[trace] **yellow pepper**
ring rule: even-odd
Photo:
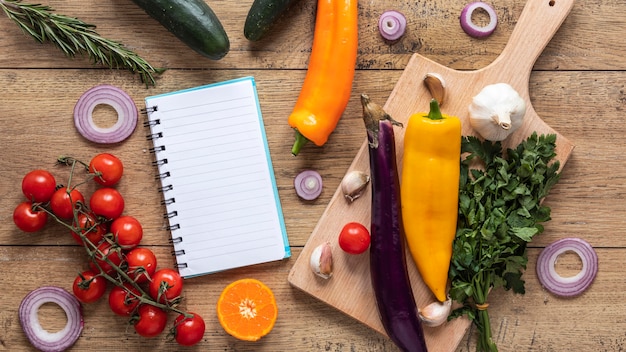
[[[414,114],[410,117],[405,131],[401,183],[401,200],[403,223],[407,242],[412,257],[423,280],[438,300],[442,302],[446,300],[448,272],[452,253],[452,246],[456,231],[456,225],[458,214],[458,200],[460,169],[461,137],[461,123],[458,118],[441,114],[437,101],[433,99],[430,104],[430,112]]]

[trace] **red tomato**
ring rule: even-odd
[[[155,272],[149,285],[149,293],[151,297],[160,302],[171,301],[180,296],[183,288],[183,280],[179,273],[173,269],[165,268]]]
[[[96,263],[92,262],[89,263],[91,270],[95,272],[99,272],[101,268],[101,270],[108,274],[114,273],[115,269],[105,260],[107,259],[117,266],[121,265],[122,259],[121,248],[112,246],[109,242],[105,241],[96,247],[98,251],[94,257]]]
[[[101,153],[92,158],[89,164],[89,171],[95,174],[94,179],[96,182],[104,186],[111,186],[119,182],[123,174],[123,165],[120,159],[113,155],[108,153]]]
[[[136,248],[127,253],[125,257],[128,266],[127,273],[130,277],[138,283],[147,282],[155,273],[157,265],[157,259],[154,253],[150,249],[141,247],[142,248]]]
[[[175,326],[175,339],[178,344],[185,346],[191,346],[196,344],[202,340],[205,330],[205,322],[197,313],[188,313],[193,315],[194,317],[188,318],[181,314],[176,319],[174,324]]]
[[[106,284],[107,282],[105,278],[101,276],[97,276],[93,271],[85,271],[76,277],[73,283],[73,292],[78,300],[84,303],[91,303],[96,301],[102,297],[106,290]]]
[[[142,225],[140,223],[137,219],[131,216],[122,216],[117,218],[111,223],[110,230],[119,246],[123,249],[128,250],[137,247],[142,239],[143,231]]]
[[[128,284],[123,285],[125,286],[116,286],[112,288],[109,294],[108,300],[110,308],[116,315],[125,316],[130,316],[132,312],[136,309],[140,302],[136,295],[141,295],[139,291],[135,288]]]
[[[67,187],[62,187],[55,191],[52,196],[50,200],[50,206],[53,213],[58,217],[62,219],[69,219],[73,218],[75,209],[78,203],[84,203],[84,198],[81,192],[76,189],[72,189],[69,193]]]
[[[354,222],[350,222],[345,225],[341,231],[338,240],[340,247],[346,252],[352,254],[360,254],[366,251],[369,247],[371,238],[368,229],[360,223]]]
[[[102,223],[97,223],[95,215],[83,213],[79,213],[77,216],[77,222],[75,221],[73,227],[80,228],[85,236],[92,244],[97,245],[101,242],[107,232],[107,228],[106,224]],[[72,230],[70,232],[72,236],[78,244],[84,244],[82,239],[79,234]]]
[[[23,193],[31,202],[40,203],[48,202],[51,198],[56,189],[56,182],[54,176],[46,170],[33,170],[24,176],[22,183],[22,189]]]
[[[121,194],[116,189],[105,187],[97,190],[91,195],[90,202],[90,207],[93,212],[108,219],[116,219],[121,215],[124,209],[124,200]]]
[[[25,232],[35,232],[41,230],[45,225],[47,221],[48,215],[45,211],[37,211],[33,210],[33,204],[28,201],[18,204],[13,213],[13,220],[16,226],[21,230]]]
[[[138,312],[138,318],[134,325],[135,330],[140,336],[147,337],[153,337],[158,335],[165,329],[167,322],[167,313],[161,309],[148,304],[139,305]]]

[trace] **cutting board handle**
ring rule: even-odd
[[[500,55],[490,66],[497,66],[501,64],[509,66],[509,70],[501,70],[502,73],[510,72],[518,74],[522,72],[530,74],[535,63],[538,58],[566,18],[573,6],[575,0],[528,0],[515,26],[508,42]],[[516,65],[514,69],[510,69],[512,65]],[[527,83],[529,77],[524,79]],[[517,81],[520,77],[515,77]]]

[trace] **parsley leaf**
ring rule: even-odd
[[[526,245],[534,236],[543,232],[544,228],[541,223],[550,220],[550,208],[542,205],[542,201],[559,179],[559,161],[555,159],[556,135],[539,135],[535,132],[514,149],[503,150],[500,142],[482,141],[473,135],[462,138],[462,152],[465,157],[461,162],[461,170],[459,200],[459,215],[449,275],[451,282],[450,297],[464,306],[452,311],[451,318],[466,315],[477,326],[480,336],[477,345],[478,351],[498,351],[491,337],[491,328],[487,311],[487,296],[493,288],[502,288],[521,294],[525,293],[524,282],[521,278],[527,263]]]

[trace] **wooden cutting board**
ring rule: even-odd
[[[441,108],[443,113],[458,116],[462,122],[464,135],[474,134],[468,120],[468,107],[472,99],[485,85],[502,82],[511,84],[527,102],[527,109],[523,126],[513,134],[503,143],[505,147],[515,146],[536,130],[540,134],[557,134],[557,158],[563,167],[573,149],[573,144],[546,124],[536,113],[529,99],[529,79],[534,63],[565,19],[573,6],[574,0],[529,0],[525,6],[507,44],[499,57],[487,67],[473,71],[458,71],[448,68],[416,54],[412,57],[384,106],[385,110],[395,119],[404,123],[412,113],[428,111],[430,94],[423,84],[423,78],[428,73],[438,73],[445,80],[447,97]],[[337,237],[344,224],[350,221],[356,221],[368,225],[370,221],[371,194],[368,188],[361,198],[350,204],[344,198],[341,190],[337,189],[289,274],[288,279],[291,285],[304,291],[362,322],[380,333],[385,334],[379,318],[371,286],[369,271],[369,252],[356,256],[343,253],[337,243]],[[424,328],[429,351],[454,351],[463,337],[470,323],[466,318],[452,320],[437,328]],[[328,240],[333,247],[334,273],[331,279],[325,280],[314,275],[309,266],[310,253],[316,246]],[[434,301],[434,297],[423,283],[407,251],[408,266],[411,281],[418,308]],[[369,173],[368,149],[365,141],[348,170],[362,170]],[[396,128],[397,160],[401,166],[404,130]],[[366,135],[363,127],[364,141]]]

